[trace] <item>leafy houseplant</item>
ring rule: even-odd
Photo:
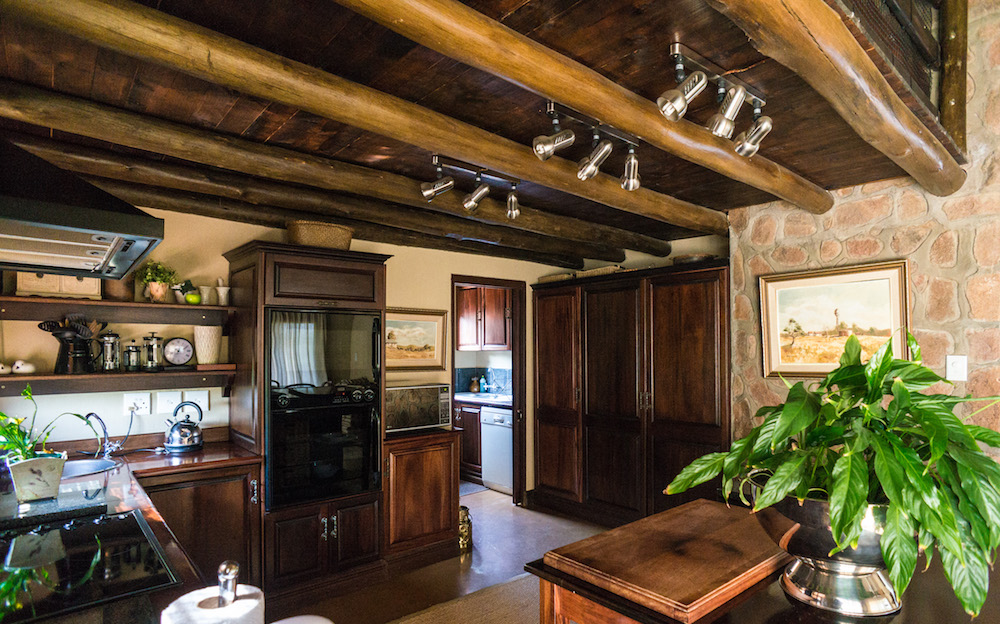
[[[983,399],[919,393],[943,379],[920,363],[920,347],[907,332],[911,360],[893,359],[891,338],[867,363],[862,363],[860,342],[850,335],[837,368],[816,384],[791,384],[785,404],[761,408],[755,416],[764,420],[745,437],[733,443],[730,452],[706,454],[683,469],[667,488],[667,494],[680,493],[722,473],[724,494],[728,497],[737,478],[741,480],[739,491],[744,498],[743,486],[756,474],[768,475],[753,504],[755,513],[792,495],[801,503],[807,498],[827,501],[830,527],[836,546],[830,554],[857,547],[869,504],[885,504],[885,522],[880,539],[882,557],[895,590],[901,597],[915,570],[919,550],[924,552],[929,562],[936,548],[951,586],[967,613],[977,615],[986,599],[990,568],[1000,544],[1000,465],[983,452],[979,443],[1000,448],[1000,432],[962,422],[952,411],[958,403]]]
[[[162,302],[167,302],[170,290],[170,286],[174,284],[177,278],[177,272],[168,266],[158,261],[150,260],[145,263],[136,273],[137,278],[142,286],[148,287],[150,297],[153,301]]]

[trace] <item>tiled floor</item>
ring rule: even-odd
[[[473,520],[473,549],[471,553],[416,570],[360,591],[304,606],[300,613],[312,613],[330,618],[337,624],[380,624],[475,591],[507,580],[523,572],[524,563],[539,558],[547,551],[600,532],[604,528],[585,522],[536,512],[513,506],[510,497],[491,490],[487,490],[461,497],[461,504],[468,506]]]

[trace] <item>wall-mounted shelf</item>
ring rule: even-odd
[[[204,325],[226,325],[229,317],[237,308],[219,306],[151,303],[41,297],[0,296],[0,320],[25,320],[30,321],[59,320],[71,314],[82,314],[89,318],[113,323]]]
[[[224,396],[228,396],[234,371],[195,371],[164,371],[156,373],[102,373],[67,375],[11,375],[0,376],[0,396],[19,396],[26,386],[30,383],[33,395],[131,391],[138,390],[164,390],[184,388],[224,387]]]

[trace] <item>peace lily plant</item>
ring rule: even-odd
[[[768,478],[752,504],[755,512],[788,497],[828,500],[830,525],[836,545],[831,554],[857,545],[868,504],[887,504],[885,527],[880,540],[883,559],[898,595],[902,595],[914,573],[919,550],[923,552],[929,565],[935,549],[940,555],[947,578],[966,612],[977,616],[987,596],[989,572],[1000,544],[1000,465],[982,451],[980,443],[1000,448],[1000,432],[963,422],[952,412],[958,403],[982,399],[918,392],[944,380],[921,363],[921,350],[912,335],[906,334],[911,360],[893,359],[891,338],[864,364],[861,360],[861,345],[855,336],[849,337],[837,368],[819,382],[790,384],[785,404],[760,408],[755,417],[764,421],[743,438],[734,442],[729,452],[707,454],[691,463],[668,485],[667,494],[679,493],[722,474],[724,495],[728,498],[738,478],[740,498],[751,477],[763,473]]]

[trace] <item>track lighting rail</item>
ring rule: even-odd
[[[721,81],[730,86],[742,86],[747,94],[746,101],[755,107],[766,105],[766,98],[762,92],[739,78],[733,73],[729,73],[711,61],[703,57],[680,42],[671,43],[669,51],[676,62],[679,55],[684,68],[689,72],[699,70],[706,74],[709,81],[717,84]]]
[[[624,142],[631,146],[637,146],[639,142],[638,137],[606,124],[596,119],[560,104],[552,101],[548,101],[546,107],[546,114],[551,117],[556,116],[569,118],[589,127],[600,134],[612,137]]]
[[[493,178],[504,181],[516,186],[521,180],[496,171],[445,156],[435,154],[432,157],[432,165],[468,172],[483,177]]]

